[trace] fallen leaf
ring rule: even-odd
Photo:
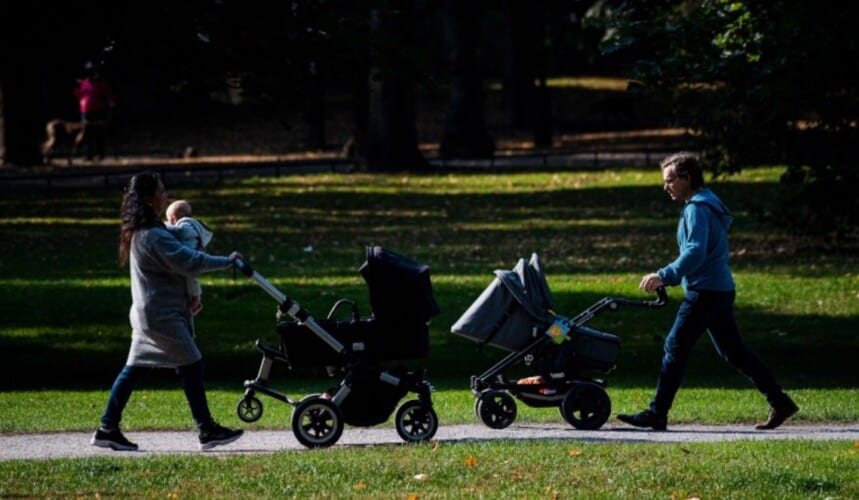
[[[361,481],[354,485],[354,489],[358,490],[362,490],[366,488],[366,483],[362,481]]]
[[[569,451],[569,455],[572,456],[577,456],[581,455],[581,451],[577,449],[572,449]]]
[[[477,464],[477,458],[473,456],[471,456],[464,459],[464,463],[466,467],[470,468],[474,468]]]

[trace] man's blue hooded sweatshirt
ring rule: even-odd
[[[677,259],[657,272],[664,283],[671,286],[681,284],[685,290],[734,291],[735,285],[728,265],[729,251],[727,232],[734,220],[725,204],[709,189],[704,188],[696,192],[684,206],[681,212],[677,230],[677,238],[680,254]]]

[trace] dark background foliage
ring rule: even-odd
[[[856,84],[858,10],[853,2],[681,0],[530,2],[519,0],[459,2],[452,0],[312,0],[293,2],[210,0],[57,3],[34,0],[3,16],[0,50],[0,152],[6,164],[27,167],[43,163],[39,149],[47,119],[58,117],[74,120],[78,111],[69,95],[85,61],[95,61],[122,95],[116,118],[167,128],[178,111],[197,115],[200,122],[230,118],[229,111],[254,104],[253,112],[287,129],[296,128],[295,115],[300,116],[303,148],[314,150],[340,145],[343,134],[331,126],[332,96],[338,96],[336,123],[350,138],[350,151],[370,170],[417,170],[430,168],[417,144],[427,125],[420,117],[421,102],[442,108],[438,152],[451,157],[490,156],[499,146],[499,128],[488,122],[490,91],[501,88],[500,113],[504,133],[540,148],[556,146],[558,133],[592,127],[585,115],[564,115],[558,89],[547,84],[554,77],[594,74],[628,75],[630,86],[608,105],[604,113],[622,112],[620,127],[677,126],[698,133],[708,166],[717,176],[760,164],[785,164],[784,181],[798,185],[796,198],[772,211],[779,217],[804,231],[812,229],[839,241],[854,235],[859,209],[849,190],[856,180],[857,91]],[[630,118],[629,108],[644,99],[660,110],[645,123]]]

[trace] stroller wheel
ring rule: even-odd
[[[263,406],[260,400],[252,396],[247,396],[240,400],[236,409],[238,417],[243,421],[249,423],[254,422],[260,419],[263,413]]]
[[[344,427],[344,417],[341,409],[330,400],[319,397],[305,398],[297,404],[292,416],[292,427],[294,435],[301,444],[309,448],[327,447],[335,444],[342,434]]]
[[[489,389],[481,392],[475,402],[475,411],[479,419],[487,426],[494,429],[502,429],[507,427],[512,424],[516,417],[517,413],[517,407],[515,401],[507,392]]]
[[[560,411],[564,419],[574,427],[581,430],[594,430],[600,428],[609,418],[611,410],[611,403],[608,395],[602,387],[595,383],[585,382],[576,382],[568,391],[561,402]]]
[[[409,442],[426,441],[432,438],[435,434],[438,428],[438,420],[437,415],[433,408],[418,400],[411,400],[402,404],[397,411],[395,417],[396,430],[401,438],[405,441]]]
[[[301,398],[299,402],[301,402],[322,396],[322,394],[320,393],[313,393],[305,396]],[[331,398],[327,398],[325,399],[329,399]]]

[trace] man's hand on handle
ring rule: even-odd
[[[665,285],[662,280],[657,273],[651,273],[643,277],[640,283],[639,288],[647,292],[653,292],[658,288]]]

